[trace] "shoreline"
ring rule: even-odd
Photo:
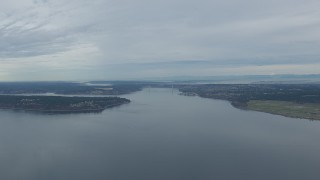
[[[270,114],[278,115],[291,118],[303,119],[315,121],[313,120],[320,120],[320,104],[312,103],[302,103],[300,104],[295,102],[285,101],[256,100],[252,100],[247,103],[247,105],[246,109],[248,110],[267,113]]]
[[[320,119],[320,117],[316,118],[317,117],[313,117],[301,115],[295,115],[291,114],[287,111],[285,111],[271,112],[266,109],[258,109],[248,106],[248,103],[253,100],[251,100],[247,102],[242,102],[234,101],[226,99],[222,99],[202,96],[196,93],[193,93],[192,91],[192,96],[197,96],[203,98],[211,99],[216,100],[221,100],[229,102],[232,106],[233,107],[240,110],[251,111],[260,112],[275,115],[277,115],[289,118],[301,119],[313,121],[319,121]],[[188,96],[189,96],[188,93],[182,93],[179,95]],[[287,103],[291,103],[293,102],[287,101],[283,101],[282,102]],[[267,100],[259,100],[262,102],[267,102]],[[277,102],[276,100],[275,102]],[[302,105],[304,105],[303,103]]]
[[[302,119],[313,121],[318,121],[320,120],[320,116],[319,118],[307,116],[301,115],[294,115],[292,114],[288,111],[280,111],[280,110],[276,112],[272,111],[272,112],[267,109],[259,109],[252,107],[248,105],[244,106],[245,105],[238,105],[237,102],[226,100],[227,101],[235,108],[242,110],[248,111],[252,111],[265,113],[275,115],[277,115],[289,118]],[[288,101],[284,103],[292,103]],[[246,104],[250,102],[250,101],[246,103]],[[267,102],[266,100],[265,102]]]
[[[107,109],[120,106],[126,104],[130,103],[131,102],[127,102],[123,103],[119,103],[106,106],[105,108],[93,109],[69,110],[64,110],[56,109],[58,110],[52,109],[54,110],[38,109],[34,109],[18,108],[0,107],[0,109],[6,110],[21,111],[31,112],[48,113],[78,113],[97,112],[101,112]]]
[[[128,99],[117,97],[72,97],[50,96],[22,96],[0,95],[0,109],[18,111],[46,113],[97,113],[104,111],[106,109],[115,107],[132,102]]]

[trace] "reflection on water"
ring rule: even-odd
[[[107,110],[100,114],[76,114],[48,115],[9,111],[0,111],[0,179],[48,180],[61,179],[111,179],[164,180],[224,179],[266,180],[275,179],[284,180],[319,179],[320,155],[320,123],[316,121],[309,121],[289,118],[256,112],[244,111],[233,108],[228,102],[194,97],[179,96],[177,92],[170,89],[146,89],[140,92],[123,96],[132,100],[130,104]]]

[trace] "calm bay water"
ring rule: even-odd
[[[10,180],[69,180],[73,179],[82,180],[94,179],[127,180],[209,180],[213,179],[226,180],[278,180],[320,180],[320,122],[288,118],[258,112],[238,110],[232,107],[228,102],[194,97],[179,96],[177,91],[169,89],[144,89],[143,91],[124,96],[132,100],[130,104],[107,110],[100,114],[76,114],[50,115],[36,114],[6,110],[0,110],[0,180]]]

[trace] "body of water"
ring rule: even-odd
[[[316,180],[320,179],[320,122],[289,118],[264,113],[235,109],[228,102],[197,97],[180,96],[176,90],[151,88],[135,93],[123,96],[130,99],[131,103],[96,114],[71,114],[55,115],[35,114],[18,111],[0,110],[0,180],[6,180],[106,180],[213,180]]]

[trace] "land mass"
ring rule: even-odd
[[[0,94],[6,94],[10,95],[11,94],[15,95],[20,94],[45,94],[47,93],[59,95],[120,95],[127,94],[141,90],[144,84],[140,82],[116,82],[100,81],[102,82],[96,81],[98,82],[0,82]]]
[[[247,108],[251,110],[264,112],[285,116],[296,118],[308,119],[313,120],[320,120],[320,104],[314,103],[305,103],[301,104],[293,102],[283,101],[272,101],[268,100],[264,101],[258,100],[252,100],[247,103]]]
[[[125,104],[130,102],[130,100],[124,98],[116,97],[73,97],[51,96],[27,96],[5,95],[0,95],[0,109],[6,109],[19,110],[39,112],[48,113],[74,113],[97,112],[101,112],[107,108],[109,108]]]
[[[320,120],[320,84],[210,84],[208,85],[189,84],[185,85],[177,85],[182,95],[197,95],[201,97],[218,99],[230,101],[233,106],[240,109],[259,111],[274,114],[290,117],[297,118],[315,120]]]

